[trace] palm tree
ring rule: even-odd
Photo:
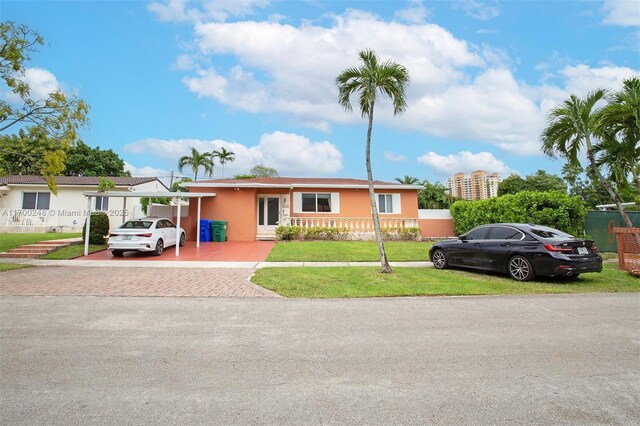
[[[216,157],[220,163],[222,167],[222,178],[224,178],[224,164],[227,162],[233,162],[235,159],[235,153],[231,151],[226,150],[223,146],[220,150],[214,150],[211,154],[212,162]]]
[[[388,273],[392,271],[387,259],[383,242],[374,190],[370,157],[371,137],[377,91],[391,98],[393,105],[394,116],[402,112],[407,108],[405,90],[409,83],[409,74],[405,67],[389,60],[381,64],[375,52],[367,49],[359,52],[359,58],[362,63],[361,67],[354,67],[346,69],[335,78],[339,93],[339,104],[347,111],[352,111],[350,96],[357,92],[359,96],[359,104],[362,117],[368,117],[368,125],[365,156],[371,208],[375,234],[377,241],[382,269],[381,273]]]
[[[598,127],[599,134],[603,136],[603,141],[615,152],[609,152],[607,147],[601,149],[609,160],[615,160],[618,167],[619,177],[626,177],[631,173],[635,187],[640,190],[640,179],[638,172],[640,161],[640,78],[634,77],[623,81],[622,90],[614,93],[609,97],[609,104],[602,109],[600,122]],[[603,156],[599,160],[604,161]]]
[[[600,116],[599,111],[594,109],[596,103],[605,97],[607,91],[599,89],[588,94],[586,98],[581,99],[573,95],[559,106],[550,111],[548,118],[548,123],[541,136],[543,144],[542,149],[545,155],[553,158],[560,157],[564,158],[574,165],[580,164],[578,156],[582,148],[586,149],[586,154],[591,172],[605,189],[618,208],[626,226],[632,227],[632,222],[622,206],[622,202],[609,183],[603,176],[596,163],[594,148],[592,141],[595,135]]]
[[[402,178],[395,178],[396,181],[402,184],[416,184],[420,183],[420,180],[417,178],[407,175],[406,175]]]
[[[178,166],[181,173],[185,166],[190,166],[194,174],[194,181],[197,181],[198,171],[201,166],[205,172],[208,176],[212,176],[214,165],[209,153],[201,153],[192,147],[190,156],[183,156],[179,159]]]

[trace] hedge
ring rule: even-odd
[[[109,235],[109,230],[110,226],[109,219],[105,212],[91,212],[91,222],[89,238],[89,243],[98,245],[105,244],[106,241],[105,236]],[[86,227],[86,220],[83,226],[82,233],[82,238],[85,239]]]
[[[511,194],[479,201],[469,201],[461,200],[456,202],[451,206],[450,211],[453,217],[455,232],[459,235],[464,233],[479,225],[494,223],[532,223],[549,226],[574,235],[583,235],[586,210],[580,198],[576,196],[570,196],[561,192],[544,192],[525,191],[515,194]]]
[[[293,240],[345,240],[349,239],[350,231],[347,227],[313,227],[287,226],[281,225],[276,228],[276,236],[278,240],[288,241]],[[383,228],[381,229],[384,240],[417,240],[421,232],[421,228],[417,227],[409,227],[405,228]]]

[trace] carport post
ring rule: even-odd
[[[180,240],[180,236],[181,212],[181,193],[182,192],[178,191],[178,196],[177,213],[177,217],[176,238],[176,257],[180,256],[179,255],[180,243],[179,245]]]
[[[127,197],[123,197],[123,201],[122,218],[122,223],[124,223],[126,219],[126,215],[125,215],[127,203]]]
[[[92,197],[88,195],[87,216],[85,230],[84,252],[84,256],[88,256],[89,252],[89,243],[90,227],[91,207],[91,203]]]
[[[197,231],[196,233],[197,243],[196,245],[199,249],[200,245],[200,227],[201,207],[201,201],[202,197],[198,197],[197,199],[198,203],[197,210],[197,216],[196,229]]]

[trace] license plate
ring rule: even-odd
[[[578,254],[584,255],[589,253],[589,251],[587,247],[579,247],[577,248]]]
[[[123,240],[131,240],[132,238],[132,236],[123,236]]]

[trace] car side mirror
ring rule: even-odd
[[[459,240],[464,241],[465,241],[469,240],[468,236],[464,235],[462,235],[458,237]]]

